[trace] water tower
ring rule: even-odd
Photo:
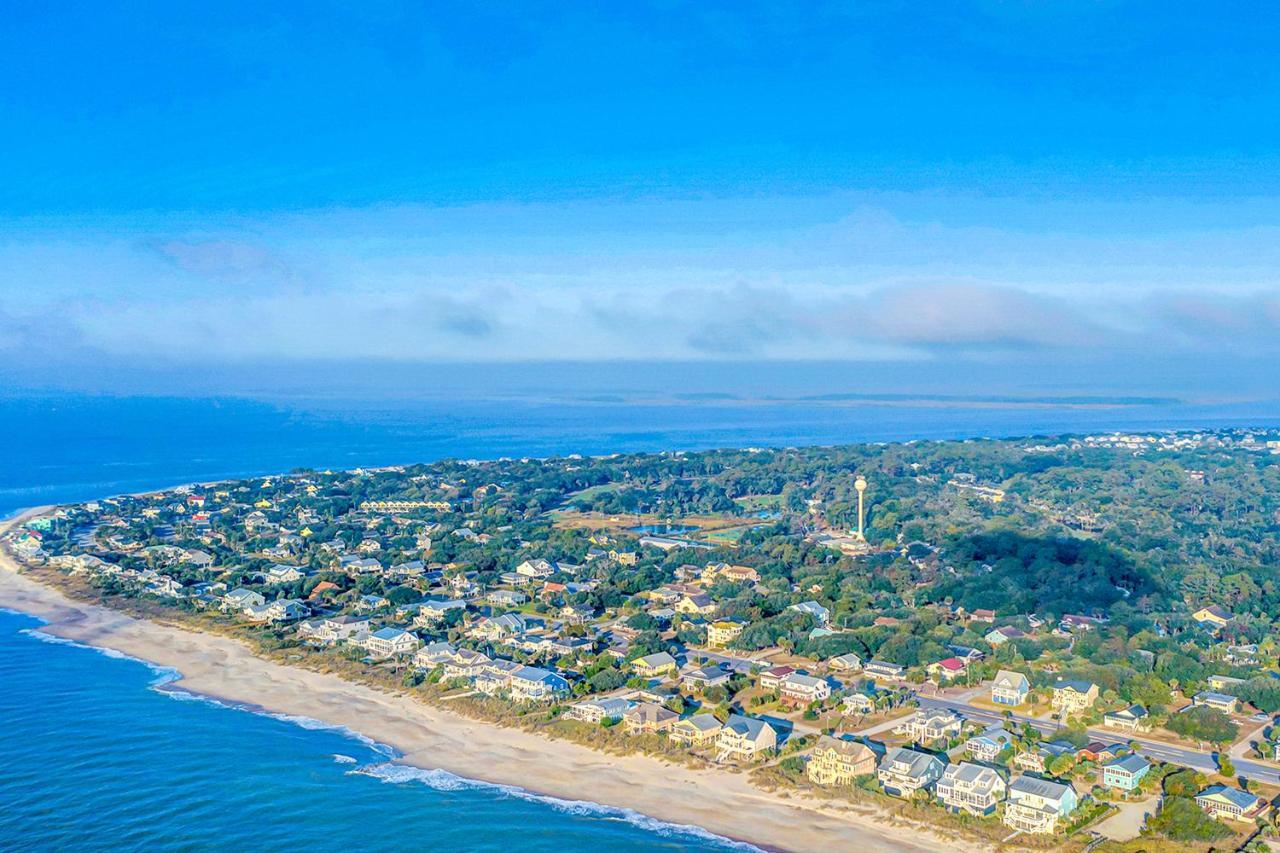
[[[864,526],[865,522],[864,495],[867,485],[867,481],[860,474],[855,481],[855,487],[858,497],[858,524],[856,536],[858,540],[865,542]]]

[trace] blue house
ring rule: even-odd
[[[1148,773],[1151,765],[1140,755],[1135,753],[1116,758],[1104,764],[1102,771],[1102,780],[1104,785],[1111,788],[1129,792],[1137,789],[1141,781]]]

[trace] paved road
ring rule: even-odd
[[[1100,729],[1089,729],[1090,737],[1107,744],[1127,745],[1132,740],[1140,745],[1142,753],[1156,760],[1207,772],[1216,771],[1214,754],[1144,738],[1139,735],[1127,735]],[[922,708],[948,708],[963,713],[967,718],[986,723],[1005,723],[1003,713],[973,706],[963,701],[941,697],[922,697],[917,698]],[[1238,776],[1269,784],[1280,784],[1280,769],[1254,761],[1236,758],[1233,762]],[[1051,734],[1062,727],[1054,723],[1013,713],[1009,719],[1018,725],[1029,723],[1044,734]]]

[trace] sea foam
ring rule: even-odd
[[[693,838],[727,849],[747,851],[758,851],[762,849],[748,843],[728,838],[697,826],[663,821],[633,810],[589,801],[565,799],[537,793],[515,786],[470,779],[442,769],[424,769],[390,762],[366,765],[348,771],[348,775],[366,775],[390,784],[419,783],[438,791],[451,791],[474,789],[493,791],[502,795],[545,805],[570,815],[621,821],[662,836]]]

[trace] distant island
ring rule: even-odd
[[[797,849],[848,842],[841,821],[866,833],[866,847],[904,845],[1122,850],[1236,848],[1274,837],[1272,803],[1280,791],[1280,647],[1280,433],[1228,430],[475,461],[340,471],[309,470],[115,497],[28,513],[9,525],[3,541],[23,579],[155,624],[242,641],[260,658],[421,702],[445,728],[444,712],[620,756],[658,758],[690,786],[708,786],[705,820],[690,812],[699,794],[672,815],[766,847]],[[15,580],[0,580],[0,602],[64,613],[67,606]],[[89,643],[134,630],[79,612]],[[763,811],[756,829],[749,814],[716,814],[755,801]],[[780,828],[810,808],[814,825]],[[666,803],[653,791],[636,808]]]

